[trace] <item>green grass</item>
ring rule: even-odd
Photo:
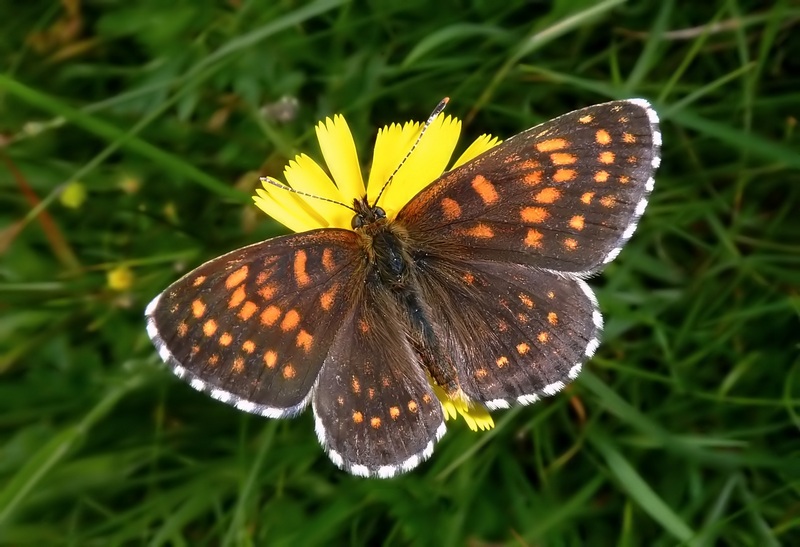
[[[800,107],[800,8],[790,1],[662,2],[385,1],[169,2],[84,2],[70,20],[60,4],[20,3],[0,7],[0,375],[0,545],[410,545],[798,545],[800,540],[800,144],[796,128]],[[362,151],[367,151],[378,125],[425,117],[444,95],[452,98],[448,111],[466,120],[465,140],[487,131],[504,138],[571,109],[615,98],[642,96],[651,100],[663,118],[664,155],[650,207],[632,241],[602,276],[593,279],[608,324],[600,350],[571,389],[535,406],[495,412],[496,430],[476,435],[456,422],[429,461],[408,475],[387,481],[355,479],[337,470],[319,449],[309,412],[294,421],[276,421],[251,417],[195,392],[164,369],[145,334],[142,312],[148,301],[185,270],[223,252],[280,233],[282,228],[249,205],[257,173],[279,175],[287,159],[301,150],[318,156],[313,129],[316,120],[338,112],[346,114]],[[296,116],[282,124],[261,109],[285,96],[298,99]],[[89,196],[77,210],[63,205],[60,194],[71,180],[84,184]],[[128,267],[133,282],[121,291],[108,286],[107,273]]]

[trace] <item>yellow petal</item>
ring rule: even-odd
[[[379,130],[374,147],[372,164],[367,187],[368,194],[373,200],[377,197],[381,189],[406,155],[413,144],[419,133],[421,124],[417,122],[407,122],[403,125],[392,124]]]
[[[324,199],[317,199],[307,196],[298,195],[317,215],[327,222],[318,228],[331,226],[350,229],[353,212],[341,204],[352,204],[353,196],[348,198],[343,195],[320,166],[315,161],[305,154],[301,154],[291,161],[284,171],[284,176],[290,187],[298,191],[317,196]],[[333,203],[325,199],[332,200],[340,203]]]
[[[315,129],[322,153],[329,171],[340,192],[351,199],[365,196],[365,190],[355,144],[349,128],[343,116],[337,115],[332,119],[328,117],[324,123],[320,122]]]
[[[436,396],[442,405],[444,415],[446,420],[457,419],[458,413],[453,400],[448,397],[444,390],[435,384],[431,384],[432,387]]]
[[[476,401],[468,401],[464,399],[451,399],[442,388],[434,384],[431,384],[435,394],[442,406],[444,415],[446,420],[456,419],[460,415],[465,421],[469,428],[473,431],[493,429],[494,425],[493,420],[487,409],[480,403]]]
[[[470,161],[479,155],[494,147],[501,142],[499,138],[485,134],[478,137],[453,164],[452,169]]]
[[[494,423],[492,418],[487,409],[481,404],[474,401],[466,413],[461,413],[462,416],[466,421],[469,416],[468,425],[473,431],[482,430],[488,430],[494,428]]]
[[[459,136],[461,125],[460,121],[449,116],[439,115],[427,129],[419,144],[400,169],[393,180],[384,193],[380,203],[389,217],[393,216],[415,195],[443,173],[449,162]]]
[[[264,183],[265,189],[256,189],[256,195],[253,199],[257,207],[276,220],[294,232],[300,232],[318,228],[324,225],[324,219],[315,215],[307,209],[307,205],[293,193],[273,187],[268,183]]]

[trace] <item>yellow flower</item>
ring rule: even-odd
[[[63,206],[74,209],[80,208],[87,198],[87,191],[84,185],[77,181],[71,181],[65,186],[60,195],[59,198]]]
[[[284,177],[289,186],[296,191],[331,200],[327,201],[284,190],[262,178],[263,188],[256,189],[255,204],[266,213],[295,232],[331,227],[350,229],[353,212],[339,204],[352,205],[354,200],[367,196],[374,199],[395,170],[405,160],[376,204],[384,209],[389,219],[393,218],[411,198],[445,171],[456,146],[462,123],[453,117],[440,114],[432,121],[411,155],[407,154],[419,136],[423,125],[417,121],[390,125],[379,130],[375,143],[369,176],[365,185],[353,137],[343,116],[337,115],[317,124],[316,132],[327,170],[305,154],[297,155],[284,170]],[[443,390],[434,385],[434,391],[441,401],[446,419],[455,419],[460,413],[472,430],[493,428],[494,424],[487,410],[479,403],[449,398]],[[472,143],[450,167],[456,167],[474,158],[497,144],[499,139],[483,134]]]
[[[107,283],[108,287],[117,292],[123,292],[129,290],[133,284],[134,280],[134,274],[130,268],[124,265],[120,265],[107,272]]]

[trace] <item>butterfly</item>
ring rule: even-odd
[[[189,385],[241,410],[272,418],[294,417],[311,404],[317,436],[333,463],[356,476],[390,477],[411,470],[427,459],[446,430],[443,409],[433,390],[435,384],[451,398],[496,409],[529,404],[563,390],[597,349],[603,322],[594,293],[585,281],[615,258],[635,230],[654,185],[661,144],[657,114],[645,99],[632,99],[605,103],[574,111],[524,131],[444,174],[420,191],[391,218],[372,196],[354,196],[352,229],[324,228],[269,239],[210,260],[172,284],[146,307],[147,331],[161,358]]]

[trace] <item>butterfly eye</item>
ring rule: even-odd
[[[352,229],[356,229],[361,227],[365,225],[365,221],[364,217],[360,214],[355,214],[357,215],[354,215],[351,221],[351,227]]]
[[[379,219],[386,218],[386,214],[384,210],[380,207],[375,206],[373,210],[373,213],[376,219]]]

